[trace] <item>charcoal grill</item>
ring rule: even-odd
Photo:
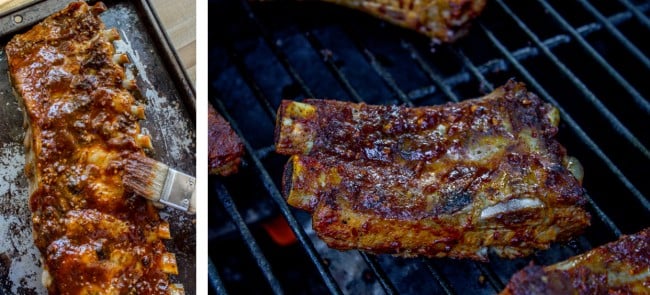
[[[247,153],[239,174],[227,178],[213,177],[209,179],[209,280],[211,293],[254,294],[495,294],[501,290],[512,274],[532,261],[539,264],[551,264],[650,226],[650,183],[646,179],[650,158],[648,129],[650,120],[650,88],[647,81],[650,70],[649,47],[644,45],[650,30],[650,1],[617,0],[613,1],[492,0],[468,35],[455,44],[435,46],[425,37],[358,12],[326,3],[307,1],[273,1],[269,2],[209,1],[209,100],[243,138]],[[567,243],[554,245],[549,249],[521,259],[507,260],[492,256],[489,263],[445,259],[406,259],[353,251],[341,252],[327,248],[312,232],[309,214],[287,207],[279,191],[282,170],[287,158],[273,152],[274,114],[282,99],[326,98],[378,104],[433,105],[481,96],[511,78],[523,82],[543,99],[558,107],[562,118],[558,137],[570,154],[579,158],[585,169],[584,186],[588,195],[588,208],[592,214],[592,226],[582,235]],[[266,227],[285,220],[298,241],[285,247],[274,241]]]

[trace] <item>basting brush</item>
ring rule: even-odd
[[[155,201],[174,208],[185,211],[191,214],[195,214],[195,177],[189,175],[173,169],[164,164],[147,157],[143,156],[129,158],[126,162],[123,180],[125,187],[133,192],[150,200]]]

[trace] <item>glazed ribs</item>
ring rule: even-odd
[[[177,274],[175,255],[167,252],[162,240],[170,238],[169,224],[160,219],[157,209],[148,201],[125,190],[123,180],[125,160],[132,157],[145,157],[144,148],[151,148],[150,138],[142,134],[138,121],[144,118],[144,107],[135,100],[131,92],[136,90],[135,80],[127,78],[121,64],[129,61],[125,54],[116,53],[112,41],[120,38],[116,29],[107,30],[98,15],[107,8],[100,2],[92,6],[80,1],[72,3],[61,11],[50,16],[27,32],[14,36],[5,49],[8,61],[10,78],[17,97],[23,106],[26,130],[25,139],[26,161],[25,172],[29,182],[30,204],[35,244],[42,254],[44,272],[42,280],[50,294],[181,294],[183,290],[169,282],[168,274]]]
[[[243,146],[240,139],[223,117],[216,112],[212,106],[208,103],[208,147],[209,173],[226,176],[237,172],[240,164],[243,153]]]
[[[506,85],[481,98],[437,106],[413,108],[398,106],[380,106],[334,101],[309,99],[302,102],[283,101],[277,116],[275,141],[277,153],[291,156],[284,170],[283,191],[289,205],[312,212],[312,227],[329,246],[339,249],[359,249],[375,253],[389,253],[402,256],[417,256],[465,258],[486,261],[488,250],[507,258],[524,256],[538,249],[548,248],[551,242],[566,240],[582,231],[590,222],[590,216],[583,207],[585,199],[581,185],[582,168],[576,159],[568,156],[565,150],[554,138],[559,122],[559,112],[553,106],[544,103],[520,83],[509,81]]]
[[[508,295],[582,294],[647,294],[650,287],[650,227],[636,234],[623,237],[616,241],[607,244],[559,263],[546,267],[531,265],[516,273],[501,294]]]
[[[466,34],[472,20],[480,14],[485,6],[487,0],[408,0],[404,1],[392,0],[324,0],[324,1],[333,3],[360,10],[400,26],[411,29],[424,34],[431,38],[436,42],[452,42]]]

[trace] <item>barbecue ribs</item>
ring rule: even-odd
[[[162,240],[170,238],[169,224],[161,219],[152,203],[125,190],[122,182],[125,160],[131,157],[145,157],[143,148],[151,148],[150,137],[142,135],[138,121],[144,118],[144,109],[129,91],[136,89],[135,80],[126,78],[124,69],[120,65],[129,59],[123,54],[116,54],[112,41],[120,38],[116,29],[106,30],[98,15],[107,8],[100,2],[92,6],[82,2],[73,2],[67,8],[50,16],[27,32],[14,36],[5,49],[9,66],[10,77],[17,97],[23,106],[26,130],[25,138],[26,158],[25,172],[29,182],[30,204],[35,244],[42,254],[44,270],[42,280],[50,294],[180,294],[183,290],[169,282],[168,274],[177,274],[174,254],[167,252]]]
[[[506,295],[580,294],[648,294],[650,287],[650,227],[636,234],[622,237],[618,240],[553,265],[544,267],[531,265],[516,273],[501,294]]]
[[[454,104],[430,107],[410,108],[395,106],[380,106],[323,100],[308,99],[303,102],[283,101],[278,113],[275,134],[276,152],[290,156],[283,178],[283,192],[289,204],[313,213],[313,228],[329,246],[339,249],[360,249],[371,252],[410,256],[448,257],[487,260],[488,249],[507,258],[524,256],[537,249],[546,249],[552,241],[567,240],[590,224],[590,217],[583,207],[585,200],[581,186],[582,168],[575,158],[567,156],[564,148],[554,139],[559,121],[559,113],[556,108],[542,102],[522,84],[510,81],[487,96]]]
[[[323,0],[363,11],[385,20],[403,27],[417,31],[430,37],[437,42],[452,42],[466,34],[471,21],[481,13],[487,1],[485,0],[408,0],[404,1],[392,0]]]
[[[229,175],[237,172],[243,153],[243,146],[238,136],[231,128],[227,121],[217,113],[212,106],[208,104],[208,144],[209,174]]]

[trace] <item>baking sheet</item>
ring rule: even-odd
[[[195,129],[193,95],[186,87],[179,86],[178,81],[187,79],[172,69],[179,67],[177,60],[170,57],[165,51],[170,49],[154,45],[166,42],[155,31],[160,29],[147,11],[147,1],[138,2],[124,1],[104,1],[108,8],[101,16],[108,28],[116,27],[123,39],[115,45],[118,51],[126,51],[138,75],[138,85],[143,98],[147,104],[146,111],[147,119],[141,122],[143,129],[150,133],[155,150],[150,156],[179,170],[195,175]],[[34,245],[31,230],[31,213],[28,207],[27,181],[23,173],[24,160],[23,151],[23,121],[21,108],[12,93],[7,74],[7,62],[4,50],[0,50],[0,294],[47,294],[41,283],[41,272],[40,253]],[[195,266],[196,230],[194,217],[171,209],[162,209],[161,216],[171,224],[172,239],[166,243],[169,252],[175,252],[180,275],[170,277],[173,283],[182,283],[187,294],[195,294]],[[0,47],[4,47],[12,35],[0,36]]]

